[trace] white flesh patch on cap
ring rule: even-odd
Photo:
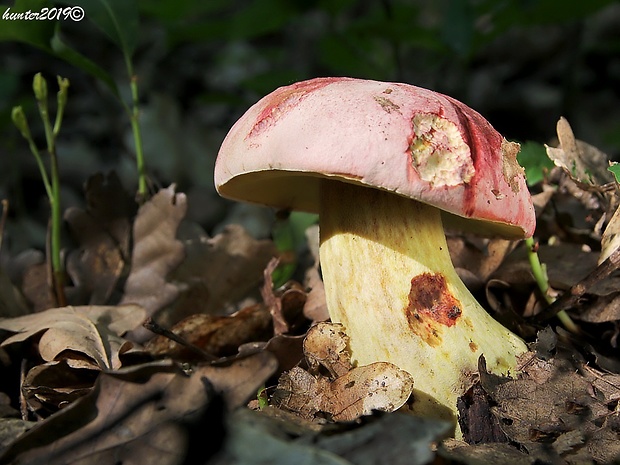
[[[433,187],[454,186],[469,182],[473,177],[475,172],[468,145],[464,142],[457,126],[445,119],[433,114],[416,114],[412,121],[414,133],[414,137],[410,145],[412,165],[418,172],[421,179],[430,183]]]

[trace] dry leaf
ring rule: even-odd
[[[557,132],[561,147],[555,148],[547,146],[546,149],[548,155],[555,165],[562,168],[574,181],[585,186],[602,186],[615,181],[612,173],[608,171],[609,161],[609,157],[598,149],[584,142],[575,139],[573,132],[567,120],[562,117],[557,124]]]
[[[120,367],[119,353],[126,349],[129,342],[119,336],[140,325],[145,317],[145,312],[141,307],[134,305],[108,306],[62,307],[11,319],[0,319],[0,328],[15,333],[4,340],[1,345],[3,347],[26,340],[36,335],[42,334],[37,345],[44,361],[54,361],[63,351],[73,351],[87,356],[101,369],[115,369]]]
[[[263,275],[264,277],[264,283],[261,289],[261,295],[265,304],[269,310],[273,320],[274,333],[276,336],[287,333],[289,329],[288,325],[282,313],[282,301],[274,293],[273,289],[272,274],[278,265],[280,261],[279,259],[274,257],[269,262],[265,268]]]
[[[217,435],[221,437],[222,419],[215,408],[212,416],[204,414],[218,392],[223,393],[229,409],[242,405],[274,371],[275,365],[273,357],[266,353],[235,362],[226,368],[196,367],[191,376],[184,375],[173,365],[166,366],[159,364],[134,367],[128,371],[100,375],[95,389],[57,414],[38,424],[9,447],[0,458],[1,463],[21,463],[55,465],[65,464],[122,463],[127,465],[148,463],[165,464],[182,464],[192,454],[202,454],[205,463],[218,448]]]
[[[64,407],[90,392],[96,379],[100,372],[100,368],[94,364],[79,360],[63,359],[63,360],[48,362],[34,367],[27,372],[21,387],[24,398],[30,409],[42,416],[46,416]]]
[[[540,462],[537,458],[519,450],[515,447],[511,445],[503,443],[499,443],[481,444],[473,446],[459,440],[453,439],[448,439],[443,441],[438,451],[440,456],[456,463],[468,465],[495,465],[499,464],[522,465],[533,465]]]
[[[601,457],[593,445],[615,434],[617,442],[604,451],[605,458],[620,459],[620,444],[617,440],[617,434],[609,420],[619,415],[613,409],[620,397],[620,388],[617,377],[607,379],[601,374],[580,362],[577,354],[559,347],[557,356],[549,360],[541,360],[532,353],[523,357],[524,367],[518,379],[506,379],[487,373],[483,363],[480,368],[482,386],[497,405],[493,410],[503,430],[510,440],[520,444],[534,454],[544,449],[555,461],[561,457],[571,463],[588,463]],[[606,386],[602,390],[596,386]]]
[[[281,376],[272,400],[276,406],[295,412],[306,418],[312,418],[321,413],[328,414],[334,421],[352,421],[364,415],[369,415],[375,410],[391,412],[403,406],[413,391],[413,379],[408,373],[387,362],[377,362],[372,364],[354,368],[344,375],[332,381],[322,376],[314,376],[299,367],[294,368]]]
[[[256,292],[263,279],[263,271],[272,257],[277,256],[277,250],[271,241],[254,239],[239,225],[229,225],[219,234],[212,238],[202,235],[184,241],[186,257],[182,264],[170,275],[170,279],[182,284],[185,288],[173,308],[160,315],[157,320],[160,324],[170,326],[193,313],[218,314],[226,314],[240,300],[252,292]]]
[[[348,343],[349,339],[344,330],[344,326],[340,324],[326,323],[319,323],[309,329],[305,338],[303,347],[309,369],[312,374],[319,374],[319,367],[322,366],[327,369],[330,377],[336,378],[345,374],[351,369],[351,357],[348,348]]]
[[[620,247],[620,208],[617,208],[606,227],[602,235],[601,242],[601,251],[598,260],[598,264],[600,264],[612,254],[616,250]]]
[[[320,323],[310,329],[304,342],[304,351],[312,374],[299,367],[295,367],[281,376],[272,400],[276,406],[296,412],[306,418],[312,418],[321,413],[326,413],[337,421],[351,421],[363,415],[370,415],[374,409],[391,412],[401,407],[410,396],[413,388],[413,379],[408,373],[388,362],[379,362],[350,369],[350,355],[346,350],[348,339],[341,324]],[[319,366],[325,367],[332,377],[323,376],[319,372]]]
[[[48,264],[43,261],[41,263],[37,263],[30,266],[23,273],[21,286],[23,295],[30,303],[34,311],[37,312],[52,308],[56,305],[56,301],[49,278],[50,276]]]
[[[332,382],[328,394],[324,399],[322,410],[332,414],[335,421],[351,421],[363,415],[369,415],[375,410],[387,412],[392,412],[404,405],[411,395],[413,388],[413,379],[410,374],[387,362],[376,362],[369,365],[357,367]]]
[[[270,313],[263,305],[257,304],[245,308],[230,316],[220,316],[200,314],[193,315],[184,319],[172,327],[171,331],[188,342],[202,349],[216,357],[230,356],[236,353],[239,346],[250,341],[267,341],[273,332]],[[184,361],[196,359],[196,354],[189,349],[163,336],[157,336],[146,343],[145,349],[154,356],[165,356]]]
[[[140,305],[146,310],[146,315],[151,317],[179,296],[179,287],[167,280],[168,274],[180,264],[184,257],[184,246],[176,237],[177,229],[187,210],[186,196],[176,192],[173,185],[161,190],[140,208],[134,223],[133,238],[134,242],[131,263],[131,270],[125,285],[125,292],[120,304],[128,304],[132,303]],[[142,342],[150,337],[151,333],[141,328],[132,334],[132,338]]]
[[[129,259],[130,253],[129,249],[131,226],[131,219],[135,215],[136,204],[124,190],[117,176],[113,173],[107,176],[99,174],[91,177],[86,186],[87,209],[73,207],[66,210],[64,217],[79,248],[70,252],[67,258],[67,271],[74,285],[73,294],[78,293],[81,300],[91,305],[103,305],[109,301]]]

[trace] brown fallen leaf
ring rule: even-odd
[[[495,465],[500,464],[523,465],[533,465],[539,462],[537,458],[517,449],[516,447],[503,443],[495,443],[474,445],[470,445],[463,441],[454,439],[447,439],[442,442],[438,450],[439,456],[456,463],[470,465]]]
[[[183,290],[173,306],[158,314],[157,321],[164,326],[171,326],[186,317],[196,313],[219,315],[231,314],[238,309],[238,302],[252,293],[257,297],[259,286],[263,280],[263,271],[272,257],[277,256],[277,250],[271,241],[253,239],[240,225],[229,225],[219,234],[211,238],[203,233],[196,233],[183,240],[186,253],[185,259],[169,276],[170,280],[182,284]]]
[[[608,171],[609,161],[609,157],[595,147],[576,139],[568,121],[562,116],[556,125],[557,132],[560,143],[560,147],[556,148],[546,146],[546,150],[549,157],[555,165],[562,168],[575,182],[585,186],[590,186],[601,187],[614,182],[613,174]]]
[[[272,399],[275,406],[295,412],[309,419],[325,414],[335,421],[352,421],[364,415],[369,415],[375,410],[391,412],[403,406],[413,391],[413,380],[408,373],[387,362],[376,362],[371,364],[354,368],[344,375],[332,381],[322,376],[314,376],[299,367],[294,368],[281,376]]]
[[[131,270],[126,282],[121,304],[138,304],[144,308],[147,316],[153,317],[164,307],[170,304],[178,297],[180,290],[178,285],[167,280],[168,274],[182,262],[185,255],[183,243],[176,239],[177,229],[187,210],[187,204],[185,194],[175,192],[175,185],[162,189],[147,202],[140,207],[133,228],[133,248],[131,260]],[[140,328],[130,336],[141,343],[152,335],[145,328]]]
[[[201,314],[195,314],[184,319],[172,327],[171,331],[190,343],[202,349],[215,357],[224,357],[236,354],[239,346],[250,341],[265,341],[273,334],[271,315],[261,303],[245,308],[230,316],[220,316]],[[156,336],[145,343],[145,349],[155,357],[164,356],[179,360],[188,361],[197,359],[196,353],[164,336]]]
[[[343,325],[334,323],[318,323],[308,331],[305,338],[303,347],[310,373],[315,374],[319,374],[319,370],[321,366],[326,369],[330,377],[334,379],[347,373],[351,368],[351,357],[348,348],[348,343],[349,339],[345,332]]]
[[[87,303],[91,305],[102,305],[108,303],[114,292],[119,281],[128,265],[130,256],[130,243],[131,221],[135,214],[136,203],[124,190],[117,175],[113,173],[106,176],[100,174],[90,177],[86,184],[85,191],[87,209],[74,207],[66,210],[64,217],[75,240],[78,244],[78,248],[69,252],[67,259],[67,271],[73,284],[73,289],[68,289],[68,293],[73,294],[74,299],[79,298],[81,303]]]
[[[350,355],[346,351],[348,339],[341,324],[320,323],[309,330],[304,341],[304,351],[307,362],[314,374],[299,367],[295,367],[281,375],[272,399],[273,404],[277,407],[296,412],[305,418],[311,419],[321,414],[328,414],[334,421],[350,421],[378,410],[390,412],[398,409],[407,401],[413,391],[413,379],[408,373],[388,362],[379,362],[350,369]],[[331,376],[325,376],[319,373],[319,366],[324,367]]]
[[[100,368],[92,363],[68,358],[33,366],[25,375],[21,388],[22,393],[30,410],[36,412],[41,416],[47,416],[51,413],[63,408],[91,391],[95,381],[100,372]]]
[[[33,264],[23,271],[21,289],[24,296],[31,306],[33,311],[37,312],[55,307],[56,301],[49,279],[49,267],[42,257],[41,262]]]
[[[612,255],[614,251],[620,247],[620,208],[617,208],[608,223],[603,232],[601,240],[601,251],[598,260],[599,265],[606,259]]]
[[[145,317],[145,312],[139,305],[127,305],[123,306],[100,306],[62,307],[11,319],[0,319],[0,328],[15,333],[4,340],[0,346],[4,347],[40,335],[37,346],[43,361],[54,361],[62,352],[71,351],[88,356],[99,369],[115,369],[120,367],[119,353],[126,350],[128,342],[121,335],[139,326]]]
[[[304,280],[304,284],[309,290],[303,312],[306,318],[314,323],[326,321],[330,318],[326,302],[324,286],[319,270],[320,261],[319,256],[319,228],[316,224],[309,227],[305,232],[306,237],[309,250],[313,259],[313,265],[306,270]]]
[[[46,416],[89,392],[100,370],[114,370],[122,367],[121,355],[132,350],[133,344],[120,336],[138,326],[144,318],[144,310],[140,307],[131,305],[114,307],[95,306],[58,308],[11,319],[0,319],[0,328],[15,333],[4,340],[0,346],[4,347],[30,340],[33,348],[38,351],[40,357],[24,358],[24,377],[21,388],[25,403],[28,408],[39,415]]]
[[[93,391],[44,421],[40,422],[11,445],[0,457],[0,463],[19,463],[57,465],[65,464],[122,463],[126,465],[152,463],[162,465],[187,463],[188,458],[204,457],[199,463],[205,463],[218,448],[223,429],[221,412],[217,407],[216,396],[221,393],[228,409],[233,409],[244,404],[275,370],[275,361],[269,353],[263,353],[238,361],[227,367],[198,366],[189,376],[181,372],[176,365],[167,362],[138,366],[112,373],[101,374]]]
[[[264,282],[261,290],[261,294],[264,303],[269,310],[272,317],[274,332],[275,336],[287,333],[289,329],[286,321],[282,313],[282,301],[274,294],[273,287],[272,274],[277,267],[280,261],[278,258],[274,257],[269,262],[265,268],[264,273]]]
[[[479,286],[486,282],[489,278],[500,266],[506,258],[517,246],[517,242],[500,239],[482,239],[474,237],[458,236],[448,235],[447,241],[453,263],[457,271],[466,270],[474,276]]]
[[[555,460],[561,458],[569,463],[609,463],[608,458],[620,459],[620,442],[607,446],[604,452],[597,450],[591,445],[617,434],[610,419],[620,414],[614,410],[620,395],[620,385],[616,376],[605,380],[605,376],[590,367],[586,367],[578,355],[563,347],[558,347],[556,356],[545,361],[531,354],[523,358],[524,366],[518,379],[506,379],[487,373],[482,359],[480,368],[481,384],[497,406],[492,409],[502,429],[509,439],[535,454],[543,449]],[[599,461],[604,455],[605,461]],[[595,386],[606,386],[602,389]]]

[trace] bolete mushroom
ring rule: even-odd
[[[347,78],[317,78],[277,89],[256,103],[235,123],[223,142],[215,165],[215,185],[223,197],[283,208],[320,213],[320,260],[330,318],[345,325],[354,362],[361,365],[387,360],[414,376],[414,412],[456,420],[456,404],[477,371],[479,356],[484,355],[489,371],[500,374],[516,374],[518,356],[527,350],[523,341],[491,317],[462,283],[453,267],[446,242],[443,225],[514,239],[532,236],[535,226],[534,210],[521,168],[516,161],[519,145],[505,140],[480,114],[460,102],[439,93],[409,85]]]

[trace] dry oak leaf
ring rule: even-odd
[[[176,193],[174,184],[168,188],[162,189],[139,209],[133,228],[133,239],[134,243],[131,261],[131,270],[126,282],[121,304],[139,304],[146,310],[147,316],[153,316],[160,310],[171,303],[178,297],[180,290],[178,285],[167,281],[167,275],[181,263],[185,255],[183,243],[176,239],[177,230],[187,211],[187,200],[184,194]],[[150,337],[151,333],[144,328],[140,328],[131,336],[141,342]]]
[[[576,139],[568,121],[562,117],[558,122],[556,127],[559,141],[561,146],[557,148],[546,146],[546,150],[549,157],[555,165],[563,169],[575,183],[587,186],[602,186],[614,182],[614,175],[608,170],[609,162],[609,157],[595,147]]]
[[[39,423],[10,446],[0,457],[0,463],[13,463],[51,465],[76,465],[121,463],[125,465],[140,465],[144,464],[171,465],[187,463],[189,459],[203,458],[195,463],[206,463],[210,455],[217,450],[217,434],[222,432],[222,418],[217,407],[211,416],[207,409],[220,393],[224,397],[225,405],[231,410],[244,404],[273,373],[277,364],[270,354],[262,353],[234,362],[228,367],[197,366],[190,375],[183,374],[174,363],[164,362],[135,366],[112,373],[101,374],[92,392],[46,420]]]
[[[268,339],[273,332],[271,324],[271,316],[268,310],[261,304],[256,304],[241,310],[230,316],[219,316],[203,314],[192,315],[182,320],[171,328],[172,332],[186,341],[204,350],[215,357],[221,357],[234,355],[240,345],[250,341],[260,341]],[[196,359],[196,354],[191,350],[164,336],[157,336],[145,343],[145,349],[155,357],[164,356],[186,361]]]
[[[20,317],[0,320],[0,328],[15,333],[4,340],[1,345],[3,347],[26,340],[41,333],[38,345],[40,355],[47,363],[55,360],[62,352],[73,351],[86,355],[101,369],[113,370],[120,367],[119,354],[131,348],[132,344],[120,336],[139,326],[145,318],[145,310],[138,305],[126,305],[122,306],[71,306],[52,309]]]
[[[211,238],[204,234],[200,234],[184,239],[183,243],[186,251],[186,256],[182,264],[170,274],[170,279],[184,284],[185,288],[171,310],[171,314],[157,318],[158,323],[169,326],[194,313],[215,314],[221,315],[250,293],[257,290],[263,279],[263,272],[271,258],[279,254],[272,241],[254,239],[239,225],[232,224],[225,227],[222,232]]]
[[[497,405],[493,409],[505,434],[532,454],[544,451],[557,459],[561,457],[569,463],[616,463],[620,458],[620,444],[614,419],[619,417],[615,410],[620,393],[617,377],[608,378],[576,360],[571,360],[570,352],[558,347],[558,356],[549,360],[542,360],[530,353],[527,363],[518,379],[509,380],[487,373],[483,359],[480,366],[481,384]],[[602,443],[606,443],[604,448],[597,447]],[[615,442],[608,440],[614,436]]]
[[[336,421],[350,421],[377,410],[391,412],[401,407],[411,395],[413,388],[413,379],[410,374],[387,362],[379,362],[351,369],[348,341],[343,325],[335,323],[319,323],[308,331],[303,346],[304,352],[312,374],[299,367],[295,367],[281,376],[272,400],[276,406],[299,413],[302,417],[312,418],[319,413],[327,413]],[[323,376],[319,372],[320,365],[330,373],[330,377]]]
[[[113,295],[129,261],[130,247],[131,219],[135,216],[136,203],[123,188],[119,179],[115,172],[108,175],[97,174],[89,178],[85,187],[86,209],[71,207],[65,211],[64,218],[79,248],[70,252],[67,257],[67,271],[75,287],[72,291],[79,294],[84,301],[91,305],[102,305],[108,303]]]
[[[345,332],[343,325],[335,323],[327,323],[321,322],[310,328],[304,340],[303,348],[309,368],[309,371],[314,374],[318,374],[321,365],[329,372],[331,378],[336,378],[345,374],[351,370],[351,358],[348,348],[348,343],[349,339]]]
[[[392,412],[404,405],[413,391],[413,379],[408,373],[387,362],[376,362],[371,364],[354,368],[344,375],[331,382],[327,377],[312,375],[301,368],[296,367],[281,376],[272,400],[277,407],[296,412],[306,418],[312,418],[319,413],[328,413],[334,421],[352,421],[364,415],[370,415],[373,410]]]

